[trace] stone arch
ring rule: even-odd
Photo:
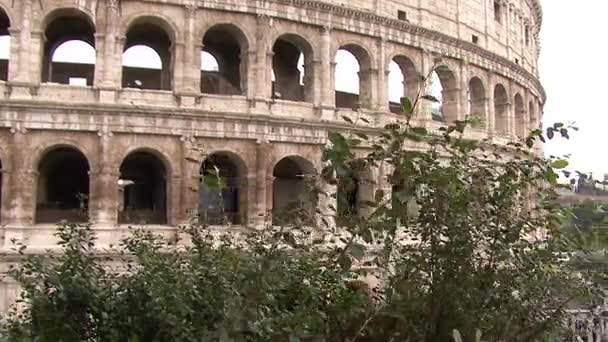
[[[220,150],[210,154],[202,161],[200,169],[201,181],[199,192],[199,216],[201,223],[210,224],[242,224],[247,222],[247,210],[248,170],[246,164],[242,158],[233,152],[225,150]]]
[[[520,93],[516,93],[514,97],[515,122],[515,128],[517,137],[523,138],[527,135],[528,125],[526,114],[526,110],[523,97]]]
[[[334,75],[336,82],[338,86],[338,80],[343,77],[352,78],[358,85],[358,90],[352,91],[339,91],[336,86],[336,107],[343,108],[371,108],[372,104],[372,84],[371,80],[372,58],[370,52],[365,48],[357,43],[352,43],[348,42],[339,46],[334,55],[335,66]],[[358,64],[358,70],[355,75],[341,75],[341,66],[338,60],[340,53],[346,54],[354,57]]]
[[[127,22],[125,33],[125,43],[123,47],[122,86],[126,88],[133,88],[159,90],[172,90],[173,84],[174,48],[176,40],[177,31],[174,24],[163,16],[153,15],[141,15],[133,18]],[[124,55],[130,49],[143,46],[154,50],[161,60],[161,71],[144,64],[130,65],[125,65]]]
[[[63,220],[71,222],[86,222],[88,218],[88,199],[90,191],[90,183],[89,174],[91,169],[90,164],[86,156],[79,148],[68,145],[55,145],[44,150],[37,165],[38,178],[36,184],[36,210],[35,219],[36,223],[56,223]]]
[[[501,84],[499,83],[494,86],[494,101],[495,123],[495,129],[496,133],[505,135],[509,134],[508,112],[509,102],[509,97],[506,88]]]
[[[216,73],[211,73],[204,71],[201,72],[201,92],[228,95],[240,95],[245,94],[247,87],[247,53],[249,49],[250,43],[248,38],[244,31],[237,25],[232,23],[218,23],[207,28],[202,37],[202,50],[208,52],[217,60],[219,69]]]
[[[76,8],[60,8],[49,13],[42,22],[44,26],[42,27],[46,38],[44,44],[42,74],[42,81],[64,84],[93,86],[95,67],[95,53],[93,52],[93,61],[75,57],[71,53],[64,56],[57,56],[56,52],[62,47],[66,47],[70,49],[69,44],[80,44],[91,47],[95,51],[95,35],[96,29],[94,23],[88,14]]]
[[[272,188],[273,194],[272,212],[273,224],[293,224],[298,221],[308,224],[313,224],[314,210],[316,201],[307,190],[307,185],[306,180],[317,173],[313,163],[303,157],[294,155],[290,155],[279,160],[274,166],[272,172],[274,179]]]
[[[468,87],[468,107],[467,114],[472,117],[478,118],[484,120],[484,124],[486,124],[487,118],[486,106],[487,96],[485,87],[482,80],[478,76],[474,76],[469,80]]]
[[[420,78],[415,64],[412,59],[404,55],[396,54],[391,58],[387,69],[388,73],[387,81],[388,79],[389,105],[390,111],[398,114],[402,112],[400,97],[407,97],[413,102],[418,93],[420,82]],[[400,94],[398,99],[396,95],[392,98],[391,94]],[[393,74],[398,71],[397,78]]]
[[[442,64],[435,67],[435,70],[431,74],[426,90],[428,94],[436,98],[439,101],[431,103],[431,112],[433,120],[439,121],[452,122],[458,119],[458,99],[460,95],[457,78],[451,67],[446,64]]]
[[[273,56],[272,65],[272,69],[275,79],[272,85],[272,97],[295,101],[300,101],[313,102],[314,80],[314,74],[315,70],[313,68],[314,50],[308,39],[299,34],[291,33],[284,33],[278,37],[273,41],[272,50]]]
[[[168,224],[169,183],[171,173],[167,159],[159,152],[145,148],[132,149],[122,161],[119,170],[119,187],[121,191],[118,218],[119,224]]]
[[[11,26],[11,20],[9,14],[4,7],[0,5],[0,51],[4,50],[8,52],[6,56],[0,56],[0,81],[7,81],[8,79],[9,68],[10,50],[11,45],[10,42],[11,38],[9,30]]]

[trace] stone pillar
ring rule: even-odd
[[[200,58],[200,48],[197,55],[197,46],[201,46],[195,40],[195,34],[197,6],[195,5],[186,5],[185,26],[185,36],[182,63],[182,73],[181,77],[182,85],[180,91],[185,93],[192,94],[200,92],[200,76],[201,72],[200,67],[201,63]],[[176,61],[180,61],[178,58]]]
[[[261,226],[263,224],[268,212],[272,207],[272,196],[268,202],[268,192],[273,193],[271,188],[269,192],[268,183],[269,179],[268,170],[269,157],[271,153],[272,147],[268,141],[264,140],[257,141],[256,152],[256,177],[255,182],[256,196],[255,201],[256,205],[255,216],[251,221],[257,226]],[[270,206],[267,205],[270,202]]]
[[[28,158],[26,146],[30,146],[27,136],[27,131],[20,122],[11,129],[12,137],[10,147],[11,162],[12,168],[11,181],[8,185],[8,198],[4,199],[8,203],[9,211],[6,215],[5,238],[5,244],[10,247],[12,239],[19,240],[23,240],[24,236],[24,229],[31,228],[34,223],[35,212],[36,194],[35,183],[36,185],[36,171],[32,169],[34,166],[27,163],[32,158]]]
[[[377,90],[378,69],[370,68],[366,70],[362,70],[359,72],[360,84],[360,90],[359,99],[360,107],[368,109],[376,109],[376,104],[378,103]]]
[[[379,60],[378,64],[377,81],[377,94],[376,109],[380,112],[389,112],[389,97],[388,92],[389,84],[388,86],[389,72],[388,65],[386,62],[386,40],[382,37],[378,42],[378,56]]]
[[[320,99],[320,104],[322,108],[335,108],[335,67],[334,56],[331,55],[331,28],[328,26],[324,26],[322,31],[321,42],[322,43],[320,56],[321,60],[320,75],[321,82],[319,86],[321,90]]]
[[[197,218],[199,206],[200,180],[200,171],[202,163],[200,159],[202,152],[196,147],[197,143],[195,138],[189,135],[185,135],[180,138],[181,143],[181,164],[182,174],[180,187],[181,203],[177,217],[178,223],[184,224],[188,223]]]
[[[304,67],[304,89],[305,95],[304,99],[306,102],[313,103],[315,107],[319,107],[321,102],[321,97],[322,91],[321,86],[320,71],[322,64],[321,60],[316,59],[311,61],[306,60]]]
[[[105,40],[103,48],[103,80],[102,82],[103,88],[120,88],[120,77],[116,78],[117,69],[122,69],[121,66],[115,63],[117,59],[116,55],[122,52],[118,48],[117,39],[120,13],[119,15],[118,0],[109,0],[106,5],[106,30],[104,38]],[[117,76],[121,76],[119,72]]]
[[[251,50],[256,55],[255,64],[250,65],[251,71],[255,71],[255,87],[252,91],[257,102],[258,101],[266,101],[269,97],[271,86],[271,82],[270,78],[272,67],[272,58],[270,58],[270,68],[268,68],[268,63],[267,48],[264,43],[270,29],[272,22],[271,18],[265,15],[259,14],[257,18],[256,34],[257,42],[255,51]],[[248,86],[251,87],[252,83]]]
[[[324,229],[328,229],[332,230],[336,228],[337,205],[338,207],[337,198],[337,193],[338,189],[336,185],[332,185],[328,183],[323,182],[321,185],[321,189],[324,194],[320,195],[318,205],[321,212],[316,214],[317,218],[316,217],[317,226]]]
[[[257,89],[256,80],[257,82],[256,75],[256,67],[257,54],[256,50],[251,50],[243,52],[241,56],[241,74],[244,81],[241,85],[243,93],[248,99],[252,100],[256,98],[256,87]]]
[[[490,136],[496,135],[496,114],[494,102],[495,102],[494,91],[495,84],[494,82],[494,78],[491,72],[488,72],[488,86],[486,106],[487,111],[486,112],[487,121],[486,126],[487,131]]]
[[[18,64],[17,75],[16,73],[15,81],[20,82],[31,82],[31,69],[30,67],[32,62],[29,58],[32,56],[31,49],[34,48],[31,44],[32,36],[31,38],[32,33],[31,29],[32,23],[31,19],[33,11],[32,6],[32,0],[22,0],[21,24],[18,47],[17,56],[16,60]]]
[[[432,102],[421,99],[418,106],[418,110],[417,119],[422,120],[432,120],[431,109]],[[431,53],[427,50],[422,51],[422,56],[421,71],[423,76],[427,77],[434,66],[433,59]],[[421,95],[425,95],[427,92],[427,86],[429,80],[423,80],[421,85],[422,89]]]
[[[272,168],[268,168],[266,174],[267,175],[266,180],[266,212],[267,214],[271,221],[272,219],[273,206],[274,184],[275,178],[272,173]]]
[[[11,38],[10,43],[9,53],[8,80],[10,82],[18,81],[18,76],[20,68],[20,46],[21,30],[18,28],[9,28],[8,31]]]
[[[91,181],[91,194],[90,207],[91,217],[98,226],[105,228],[116,225],[118,221],[118,204],[121,199],[119,196],[119,186],[118,181],[120,176],[118,166],[114,164],[112,158],[113,152],[111,146],[111,140],[114,134],[106,129],[99,132],[98,158],[99,163],[97,172],[90,175]]]

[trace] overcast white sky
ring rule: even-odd
[[[544,21],[541,36],[541,53],[540,66],[541,80],[546,90],[548,98],[544,111],[544,121],[546,125],[558,122],[573,122],[580,128],[579,132],[572,134],[572,139],[567,142],[560,140],[552,142],[546,146],[546,153],[555,155],[570,154],[573,168],[600,176],[608,172],[608,156],[603,156],[604,148],[608,147],[608,108],[602,101],[608,97],[608,67],[604,66],[608,57],[608,18],[608,0],[579,0],[575,2],[563,0],[541,0],[544,12]],[[356,60],[347,54],[338,58],[337,73],[352,75],[337,80],[337,87],[344,91],[354,91],[358,89]],[[83,43],[58,52],[62,60],[81,59],[94,61],[94,50]],[[128,51],[125,57],[125,64],[136,65],[145,60],[152,67],[160,67],[160,61],[157,56],[141,51]],[[391,65],[389,80],[392,85],[400,84],[403,80],[396,65]],[[391,100],[398,101],[403,89],[393,86],[390,92]],[[0,38],[0,59],[8,55],[7,42]],[[206,63],[210,63],[208,56],[202,56]]]
[[[579,0],[574,2],[563,0],[542,0],[544,15],[544,22],[541,37],[542,50],[540,64],[541,79],[548,95],[548,99],[544,111],[544,121],[546,125],[556,122],[575,122],[581,131],[574,133],[570,142],[553,142],[548,145],[546,151],[552,154],[572,154],[572,168],[588,172],[593,171],[595,176],[599,178],[608,171],[608,155],[604,155],[604,148],[608,148],[608,108],[602,100],[608,99],[608,68],[604,65],[608,56],[608,21],[606,16],[608,12],[608,0]]]

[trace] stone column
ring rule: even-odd
[[[98,133],[99,138],[98,153],[99,166],[96,173],[91,174],[92,188],[90,204],[91,217],[98,226],[105,228],[116,225],[118,221],[118,204],[121,199],[119,197],[119,186],[118,182],[120,176],[118,166],[114,164],[112,158],[113,152],[111,146],[111,140],[114,134],[105,128]]]
[[[389,72],[388,65],[386,62],[386,40],[382,37],[378,42],[378,55],[379,63],[378,61],[377,84],[377,94],[376,109],[381,112],[389,112],[389,101],[388,90],[389,86],[388,84]]]
[[[266,174],[266,213],[267,213],[270,220],[272,220],[273,204],[273,196],[274,184],[275,178],[272,173],[272,168],[268,168]]]
[[[321,92],[320,97],[320,104],[322,108],[331,108],[335,107],[335,79],[334,75],[335,69],[335,65],[334,58],[331,54],[331,28],[324,25],[321,38],[322,43],[320,56],[321,60],[320,74],[321,82],[320,86]]]
[[[201,72],[200,67],[201,63],[200,58],[200,53],[197,54],[197,46],[199,46],[195,40],[195,36],[197,5],[186,5],[185,26],[185,36],[183,56],[182,62],[179,64],[182,64],[182,85],[180,91],[189,94],[199,93],[200,89],[200,76]],[[177,58],[176,61],[180,61]]]
[[[181,164],[182,174],[180,187],[181,203],[178,215],[178,222],[183,224],[188,223],[197,218],[199,206],[200,176],[200,171],[202,163],[200,159],[201,152],[196,146],[197,143],[195,138],[189,135],[185,135],[180,138],[182,143],[181,148]]]
[[[19,72],[20,68],[20,60],[21,62],[20,53],[20,46],[21,30],[18,28],[9,28],[8,32],[11,38],[9,52],[8,81],[13,82],[18,81]]]
[[[270,57],[270,70],[268,67],[268,63],[267,48],[263,42],[268,35],[268,32],[272,23],[271,18],[265,15],[259,14],[257,17],[256,36],[258,44],[256,44],[256,51],[251,50],[256,55],[255,63],[249,66],[250,70],[255,71],[255,88],[252,90],[255,95],[256,101],[266,101],[269,97],[271,85],[270,84],[270,71],[272,67],[272,60]],[[248,86],[251,87],[252,83]]]
[[[268,191],[269,193],[268,183],[269,179],[268,170],[269,157],[273,146],[266,140],[258,140],[256,148],[256,174],[255,185],[256,193],[255,204],[256,202],[255,216],[252,220],[255,226],[260,226],[264,223],[268,210],[271,210],[272,206],[272,197],[270,197],[270,206],[268,206]],[[269,192],[273,192],[271,188]]]
[[[17,74],[14,81],[23,82],[31,81],[31,73],[30,66],[32,61],[30,60],[32,47],[31,44],[31,28],[32,24],[31,20],[32,16],[32,0],[22,0],[21,24],[18,47],[17,58],[18,65]]]
[[[378,103],[377,90],[378,69],[370,68],[366,70],[362,70],[359,72],[360,84],[361,84],[360,89],[359,100],[361,108],[372,109],[376,109],[376,104]]]
[[[11,130],[12,136],[10,147],[11,162],[12,168],[11,181],[8,185],[8,197],[4,201],[8,202],[9,211],[6,215],[5,238],[5,244],[10,247],[12,239],[18,240],[22,240],[24,236],[24,229],[30,228],[34,224],[36,195],[35,183],[36,185],[36,171],[32,169],[33,165],[29,165],[27,161],[32,160],[28,156],[27,146],[30,146],[27,136],[27,130],[21,123],[17,123]]]
[[[494,101],[495,103],[494,90],[495,85],[494,82],[494,78],[491,72],[488,72],[488,85],[486,107],[486,115],[487,119],[486,126],[487,131],[490,136],[496,136],[496,115]]]
[[[117,79],[116,74],[118,68],[122,69],[121,66],[116,64],[116,54],[121,53],[118,49],[117,39],[120,13],[119,13],[118,0],[109,0],[106,4],[106,30],[104,38],[105,40],[103,54],[103,81],[102,83],[104,88],[116,88],[120,87],[120,78]]]
[[[337,193],[338,189],[336,185],[332,185],[328,183],[323,182],[321,185],[321,189],[325,194],[320,195],[318,204],[320,211],[316,216],[317,226],[324,229],[328,229],[333,230],[336,226],[336,218],[337,212],[336,212],[338,204],[337,201]]]
[[[243,52],[241,56],[241,74],[244,80],[241,85],[243,93],[247,98],[247,99],[252,100],[256,98],[256,87],[257,89],[256,80],[257,82],[256,76],[257,72],[256,70],[257,50],[250,50]]]

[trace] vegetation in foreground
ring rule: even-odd
[[[536,130],[524,141],[503,146],[463,138],[466,127],[477,124],[473,118],[457,122],[434,133],[414,124],[421,101],[435,101],[431,97],[420,96],[413,101],[403,98],[403,119],[368,135],[353,125],[369,121],[365,116],[344,119],[353,126],[352,132],[331,134],[325,156],[326,166],[311,185],[316,203],[327,203],[326,198],[337,198],[338,208],[315,205],[319,226],[310,227],[310,203],[295,204],[289,213],[291,226],[273,227],[238,236],[214,237],[203,225],[184,228],[186,238],[177,244],[140,229],[122,242],[120,260],[103,260],[95,247],[95,236],[88,226],[66,225],[57,230],[64,253],[56,256],[32,256],[8,273],[23,287],[22,300],[4,320],[3,333],[8,341],[337,341],[422,341],[433,342],[452,341],[456,329],[465,341],[476,341],[481,331],[484,341],[553,341],[561,335],[569,303],[588,299],[594,292],[585,269],[577,268],[566,255],[571,255],[573,241],[559,232],[565,218],[563,209],[555,202],[558,173],[567,166],[566,160],[540,158],[530,149],[557,134],[568,138],[568,129],[559,123],[545,131]],[[356,210],[345,193],[370,184],[375,190],[363,211]],[[377,275],[380,285],[369,290],[355,279],[367,271]],[[377,184],[365,174],[374,169],[391,170],[391,176],[382,184]],[[341,230],[332,227],[327,211],[338,211]],[[326,193],[316,186],[319,180],[333,185],[341,191]],[[413,142],[420,144],[419,150],[405,150],[404,145]]]

